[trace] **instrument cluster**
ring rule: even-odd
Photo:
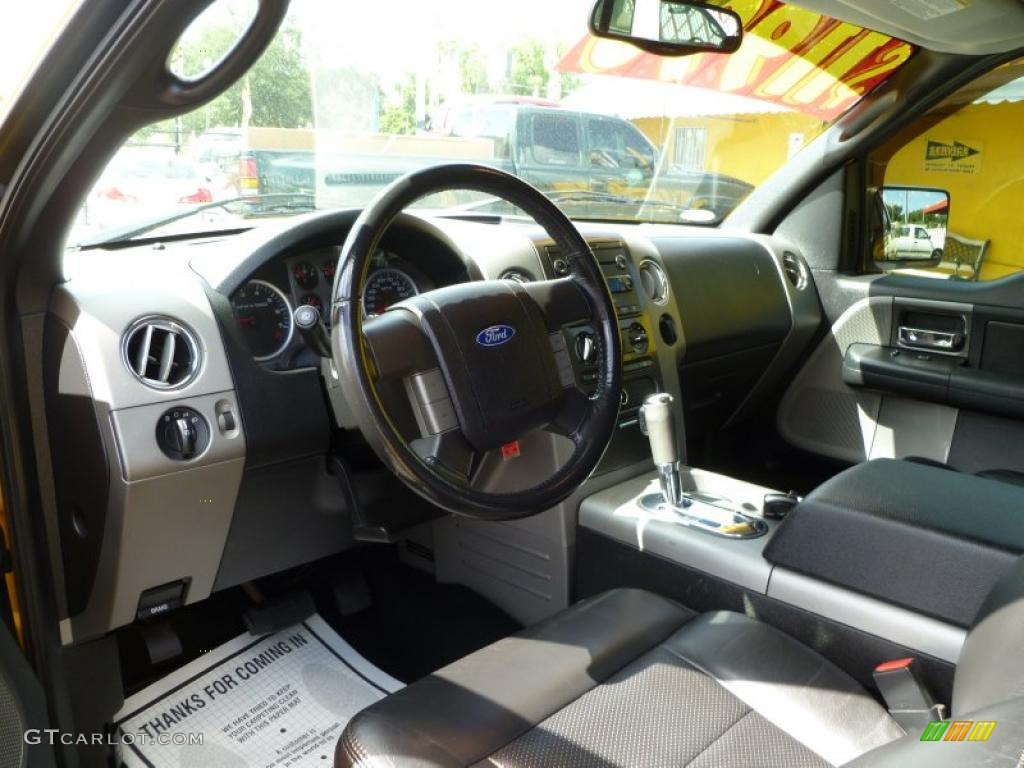
[[[315,363],[295,328],[293,316],[296,306],[307,305],[317,308],[329,329],[331,299],[338,262],[340,248],[331,246],[310,251],[283,260],[272,270],[265,270],[245,283],[232,297],[231,302],[237,327],[249,350],[255,360],[276,369],[286,369]],[[362,292],[363,313],[367,318],[382,314],[394,304],[436,287],[436,283],[416,265],[388,250],[381,249],[375,256]]]

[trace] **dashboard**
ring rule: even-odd
[[[300,303],[328,308],[340,249],[359,211],[328,211],[256,228],[244,234],[73,255],[67,266],[69,280],[56,289],[46,321],[44,391],[57,489],[53,530],[59,532],[66,642],[78,642],[133,622],[156,593],[187,605],[232,586],[334,554],[362,541],[387,541],[440,513],[386,473],[357,431],[331,366],[309,349],[292,323],[292,312]],[[593,492],[622,471],[646,471],[650,452],[637,424],[636,410],[646,393],[667,391],[682,402],[688,440],[766,395],[766,372],[800,356],[821,320],[813,283],[786,269],[803,261],[790,244],[773,238],[673,227],[579,224],[595,252],[616,305],[625,354],[618,426],[599,468],[580,493]],[[545,280],[564,276],[566,264],[541,228],[513,219],[461,220],[401,215],[383,238],[362,297],[365,312],[376,315],[411,295],[473,279]],[[512,493],[566,460],[565,439],[543,432],[522,441],[523,461],[505,461],[500,450],[484,457],[479,474],[486,489]],[[575,385],[585,393],[594,385],[594,343],[584,323],[562,330]],[[409,418],[396,418],[411,440],[430,432],[406,398]],[[60,429],[75,423],[76,440],[66,440]]]

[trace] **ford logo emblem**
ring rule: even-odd
[[[514,328],[508,325],[502,325],[491,326],[480,331],[476,336],[476,342],[480,345],[486,347],[494,347],[499,346],[509,341],[515,336],[516,332]]]

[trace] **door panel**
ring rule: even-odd
[[[971,283],[894,275],[871,281],[869,298],[859,300],[840,317],[791,384],[777,413],[780,432],[790,443],[822,455],[853,462],[869,458],[923,456],[968,471],[996,469],[1024,470],[1024,323],[1024,275],[985,283]]]
[[[843,360],[848,348],[855,344],[882,344],[891,335],[892,299],[881,297],[860,300],[839,317],[794,379],[780,403],[777,420],[779,432],[791,444],[813,453],[853,463],[865,460],[869,455],[882,397],[872,392],[855,390],[847,386],[842,379]]]

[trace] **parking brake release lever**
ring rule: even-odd
[[[641,430],[649,438],[653,459],[657,469],[664,498],[672,507],[684,507],[689,505],[689,500],[683,496],[673,408],[674,400],[669,393],[657,393],[647,397],[639,413],[639,422]]]

